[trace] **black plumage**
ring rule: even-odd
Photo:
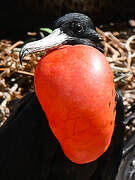
[[[0,166],[1,172],[0,176],[2,180],[18,180],[16,179],[25,180],[64,180],[106,180],[113,180],[117,172],[119,163],[121,158],[122,149],[123,129],[122,125],[123,117],[123,106],[120,95],[117,99],[116,113],[117,111],[115,130],[113,135],[112,142],[108,150],[97,160],[91,163],[80,165],[73,163],[66,158],[58,142],[52,133],[49,127],[48,122],[42,109],[34,92],[24,97],[20,102],[16,110],[12,113],[10,117],[4,124],[0,129],[0,142],[1,146],[0,151]]]

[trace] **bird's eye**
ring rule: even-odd
[[[73,22],[71,25],[71,27],[74,33],[79,33],[79,34],[83,32],[84,30],[83,25],[79,23]]]

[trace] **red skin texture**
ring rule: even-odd
[[[115,120],[115,86],[113,80],[113,75],[105,56],[96,49],[92,47],[84,45],[76,45],[74,46],[64,46],[57,50],[51,52],[42,58],[39,62],[36,68],[34,82],[35,80],[35,86],[36,94],[43,109],[48,119],[50,127],[60,144],[66,156],[72,161],[79,164],[87,163],[95,160],[106,151],[110,144],[114,128]]]

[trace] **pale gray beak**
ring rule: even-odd
[[[54,49],[59,47],[66,43],[66,41],[70,39],[71,41],[72,39],[73,38],[69,36],[61,31],[59,27],[58,29],[55,29],[51,34],[44,38],[40,40],[34,41],[26,44],[21,48],[20,55],[20,61],[22,65],[22,63],[23,57],[31,53],[42,51],[46,51]]]

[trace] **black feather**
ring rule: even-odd
[[[0,129],[0,178],[3,180],[53,180],[83,180],[113,180],[117,172],[119,163],[121,158],[123,137],[123,131],[124,133],[123,124],[123,105],[121,99],[121,97],[117,98],[117,104],[116,109],[117,113],[116,118],[116,123],[111,145],[107,151],[98,159],[94,162],[81,165],[76,164],[67,159],[64,154],[58,142],[52,133],[49,127],[48,122],[44,113],[36,97],[35,93],[31,93],[26,96],[20,101],[19,105],[9,118]]]

